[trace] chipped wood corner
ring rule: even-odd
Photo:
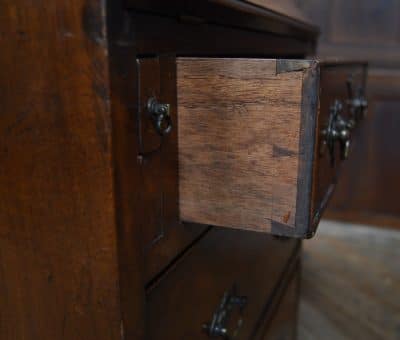
[[[279,74],[291,72],[295,72],[309,70],[309,69],[313,70],[317,68],[319,64],[320,63],[316,60],[304,60],[284,59],[280,59],[276,61],[276,72],[277,76]]]

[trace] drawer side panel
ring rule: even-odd
[[[301,192],[298,196],[299,173],[305,153],[313,154],[313,143],[307,151],[302,144],[304,103],[303,96],[303,82],[312,63],[302,60],[285,63],[264,59],[177,58],[179,172],[180,206],[180,218],[185,221],[266,232],[295,235],[296,222],[298,218],[298,201],[308,200]],[[315,112],[308,112],[311,118],[315,119]],[[306,156],[312,162],[312,156]]]

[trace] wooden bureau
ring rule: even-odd
[[[300,281],[301,239],[313,236],[337,180],[341,162],[347,157],[366,110],[365,91],[366,63],[355,62],[321,61],[312,59],[318,30],[292,11],[290,16],[262,6],[258,1],[219,0],[207,1],[103,1],[91,0],[36,2],[7,0],[0,4],[0,37],[4,52],[1,57],[0,174],[0,339],[99,339],[284,339],[295,339]]]

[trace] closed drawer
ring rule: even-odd
[[[259,328],[259,324],[264,320],[270,302],[274,297],[277,289],[289,263],[296,261],[299,251],[299,242],[295,240],[278,240],[268,235],[234,230],[224,230],[220,228],[214,228],[191,249],[188,254],[159,281],[147,294],[148,328],[148,339],[209,339],[210,327],[216,332],[217,327],[226,329],[227,335],[232,336],[236,334],[235,339],[250,339]],[[238,304],[234,304],[234,299],[229,300],[233,303],[223,305],[223,296],[227,293],[237,297]],[[215,321],[219,318],[215,317],[212,324],[213,316],[221,316],[225,311],[228,315],[219,322]],[[243,302],[242,308],[238,305]]]
[[[284,285],[282,295],[278,297],[278,301],[275,308],[273,308],[271,317],[266,319],[264,323],[260,328],[253,340],[292,340],[296,339],[296,334],[298,317],[300,286],[300,266],[298,262],[292,274],[290,273],[289,279]]]
[[[359,118],[350,105],[346,82],[349,70],[361,69],[361,78],[365,68],[365,64],[336,64],[332,73],[333,65],[311,60],[242,59],[238,58],[178,58],[176,62],[179,170],[179,207],[181,220],[190,222],[242,229],[248,229],[280,235],[305,238],[314,235],[317,225],[335,184],[338,165],[347,154],[350,137]],[[363,96],[363,88],[354,92],[354,99]],[[336,86],[325,86],[331,82]],[[339,108],[334,109],[335,102]]]

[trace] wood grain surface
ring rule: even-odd
[[[114,206],[113,177],[111,166],[111,124],[107,84],[108,76],[105,24],[105,10],[103,1],[6,1],[0,1],[0,39],[2,52],[0,56],[0,165],[0,339],[40,339],[44,340],[65,339],[120,339],[121,321],[119,302],[116,235]]]
[[[313,153],[313,142],[303,149],[301,140],[303,79],[311,64],[307,62],[287,63],[264,59],[201,59],[179,58],[177,62],[180,193],[180,212],[182,220],[207,224],[262,231],[270,231],[273,221],[293,229],[296,223],[298,185],[300,164],[304,155]],[[307,200],[307,189],[298,198]],[[307,113],[315,119],[316,111]]]

